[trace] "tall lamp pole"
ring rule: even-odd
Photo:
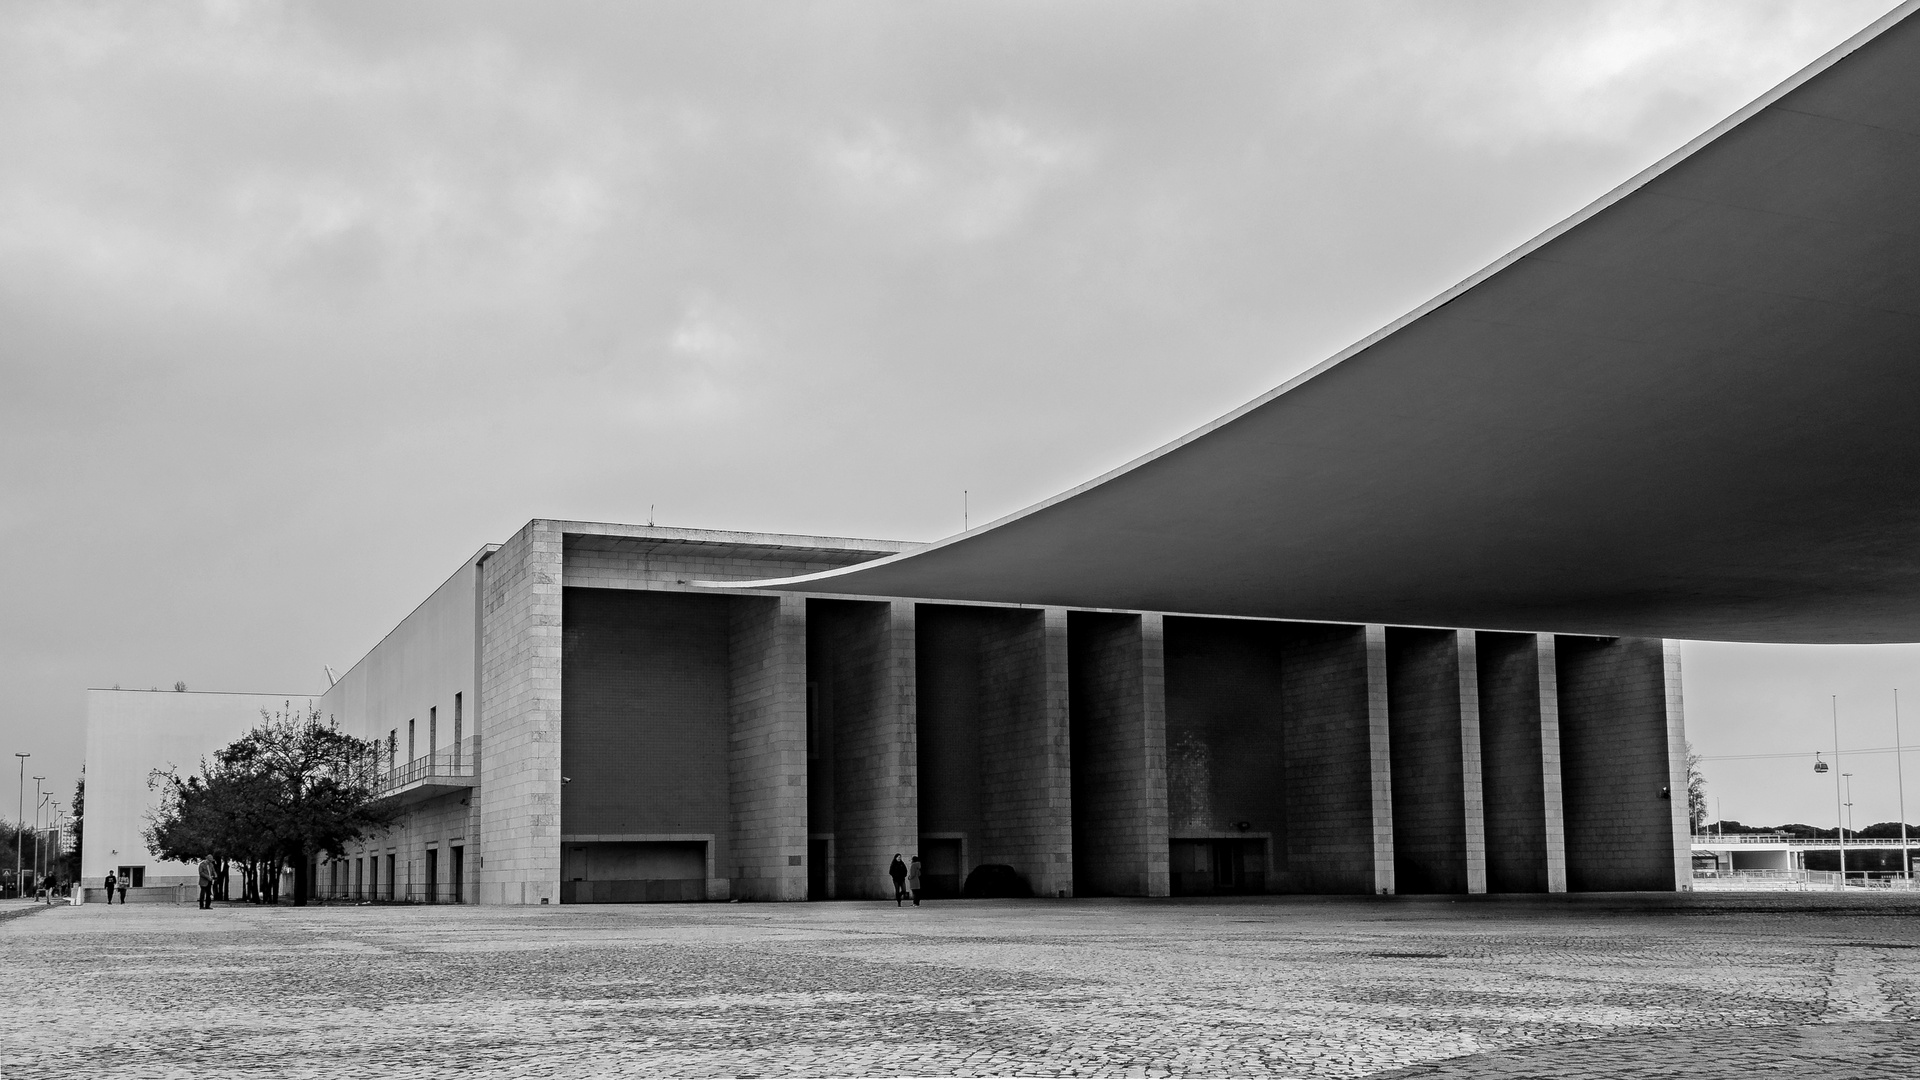
[[[1839,746],[1837,719],[1837,694],[1831,697],[1832,711],[1832,720],[1835,760],[1834,766],[1835,778],[1836,812],[1840,876],[1840,885],[1843,892],[1846,884],[1846,866],[1845,819],[1842,796],[1841,752]]]
[[[20,887],[21,859],[22,854],[19,831],[25,829],[24,812],[24,761],[32,755],[28,753],[14,752],[19,762],[19,785],[16,812],[17,829],[15,838],[16,856],[16,871],[14,879],[17,897],[21,896]]]
[[[1900,729],[1898,699],[1898,691],[1896,687],[1893,692],[1894,722],[1896,741],[1896,772],[1898,788],[1903,870],[1909,886],[1912,880],[1912,867],[1904,802],[1903,754]]]
[[[33,876],[34,890],[37,895],[40,880],[41,832],[40,824],[42,811],[47,797],[42,791],[41,784],[46,778],[42,776],[35,776],[36,784],[36,815],[34,822],[35,857],[33,867]]]

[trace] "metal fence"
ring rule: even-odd
[[[1694,846],[1760,845],[1837,848],[1840,844],[1839,839],[1742,834],[1723,836],[1712,834],[1693,834],[1692,841]],[[1866,847],[1901,847],[1902,841],[1898,839],[1849,837],[1844,844],[1847,848]],[[1920,850],[1920,834],[1909,840],[1907,846]]]
[[[1840,872],[1789,869],[1711,870],[1697,869],[1693,871],[1694,887],[1797,891],[1839,891],[1842,887]],[[1851,890],[1913,890],[1916,886],[1911,878],[1896,872],[1875,872],[1849,871],[1845,877],[1844,888]]]

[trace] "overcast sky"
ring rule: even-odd
[[[1610,3],[1004,4],[0,4],[0,741],[69,792],[83,749],[82,687],[119,685],[311,693],[359,657],[470,553],[537,516],[928,540],[959,530],[963,488],[979,522],[1046,498],[1210,420],[1389,322],[1653,162],[1872,21],[1890,1]],[[1829,742],[1827,696],[1840,693],[1847,745],[1889,746],[1891,687],[1908,683],[1920,719],[1920,648],[1840,649],[1689,646],[1687,693],[1693,740],[1705,754],[1810,751]],[[1804,760],[1709,763],[1728,817],[1831,821],[1833,803]],[[1861,760],[1856,820],[1892,818],[1891,754]]]

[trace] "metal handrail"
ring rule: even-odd
[[[467,738],[453,748],[423,755],[387,771],[376,784],[376,794],[386,794],[428,778],[471,778],[477,776],[478,756],[474,738]]]

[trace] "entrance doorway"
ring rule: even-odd
[[[425,855],[425,871],[424,900],[428,903],[436,903],[438,899],[438,861],[439,851],[435,848],[427,848]]]
[[[1209,838],[1205,839],[1177,839],[1170,842],[1170,892],[1174,895],[1254,894],[1266,892],[1265,838]]]
[[[959,897],[963,878],[963,841],[959,838],[923,838],[921,842],[923,894],[929,899],[947,899]]]
[[[450,898],[452,903],[464,903],[464,847],[458,845],[450,847],[449,870]],[[458,702],[458,695],[456,695],[456,706]]]
[[[809,839],[808,848],[808,892],[807,897],[810,901],[831,899],[830,876],[831,839]]]
[[[706,899],[706,841],[699,841],[568,843],[564,845],[560,903],[617,903],[699,901]]]

